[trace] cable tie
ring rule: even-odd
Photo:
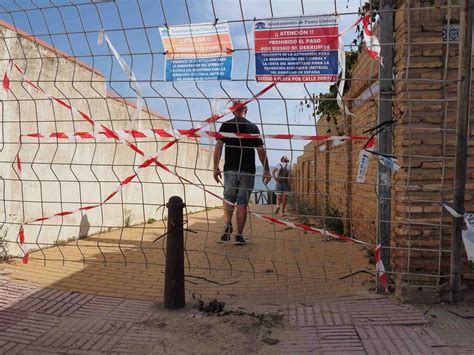
[[[387,154],[386,153],[382,153],[377,151],[367,150],[369,149],[363,149],[365,150],[372,154],[385,157],[391,159],[397,159],[396,156]]]
[[[369,133],[374,131],[378,129],[395,123],[396,121],[392,119],[392,120],[382,122],[379,124],[365,131],[362,132],[364,133]]]

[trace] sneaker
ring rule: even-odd
[[[234,244],[237,245],[244,245],[246,242],[242,235],[235,235],[235,240]]]
[[[231,234],[233,230],[232,225],[231,223],[226,223],[224,227],[224,232],[222,236],[221,237],[221,241],[229,241],[231,237]]]

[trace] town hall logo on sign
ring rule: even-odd
[[[256,80],[262,82],[335,82],[338,78],[338,60],[339,34],[336,16],[321,16],[316,17],[264,20],[254,24],[254,37],[255,59]]]

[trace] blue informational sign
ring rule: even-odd
[[[233,49],[228,27],[228,24],[224,22],[215,25],[211,24],[203,24],[176,26],[162,27],[159,29],[164,47],[166,52],[165,59],[165,77],[167,81],[194,81],[217,80],[231,80],[232,72],[232,55]]]
[[[256,22],[254,28],[254,38],[255,58],[256,80],[264,82],[333,82],[338,80],[338,58],[339,36],[336,16],[321,16],[317,17],[290,19],[275,19]]]

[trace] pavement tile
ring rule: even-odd
[[[325,240],[319,236],[282,229],[274,230],[274,226],[258,220],[252,220],[253,236],[250,244],[240,248],[218,242],[222,221],[222,211],[212,210],[208,215],[217,221],[215,226],[210,226],[210,234],[201,232],[187,239],[186,286],[188,303],[192,302],[191,294],[196,291],[206,300],[216,298],[236,307],[242,302],[247,307],[272,310],[280,309],[289,325],[286,335],[275,348],[276,352],[287,354],[311,353],[324,354],[377,354],[474,353],[474,342],[462,338],[472,338],[473,321],[449,317],[442,322],[443,328],[433,328],[422,311],[412,306],[400,304],[389,298],[367,293],[372,284],[371,276],[364,274],[339,280],[357,269],[373,270],[373,266],[368,264],[363,250],[351,244]],[[47,260],[46,267],[41,257],[26,265],[15,263],[7,267],[13,272],[8,278],[0,278],[0,353],[103,353],[163,351],[159,331],[147,329],[142,323],[150,317],[155,301],[162,301],[164,280],[164,251],[150,241],[155,237],[150,233],[143,236],[143,246],[149,262],[145,265],[142,251],[134,247],[142,236],[125,229],[122,234],[122,252],[116,248],[119,232],[101,234],[102,255],[95,247],[87,249],[85,266],[77,248],[62,248],[66,262],[54,262],[47,259],[58,256],[58,248],[44,249]],[[207,324],[213,319],[194,312],[182,313],[183,320],[198,319]],[[204,214],[191,215],[188,228],[192,229],[207,221]],[[99,241],[93,236],[79,242],[94,245]],[[446,342],[441,335],[447,332],[455,333]],[[351,260],[345,258],[349,250],[351,254]]]

